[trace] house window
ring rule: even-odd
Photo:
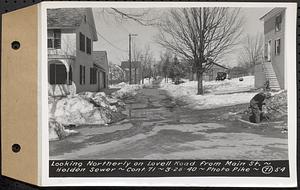
[[[61,49],[61,30],[57,29],[53,29],[55,30],[48,30],[48,48],[59,49]]]
[[[81,85],[85,84],[85,66],[80,65],[80,83]]]
[[[50,64],[50,79],[49,83],[52,85],[59,84],[66,84],[67,80],[67,73],[65,65],[59,64]]]
[[[281,30],[282,17],[281,14],[277,16],[276,15],[275,22],[275,31],[277,32]]]
[[[275,55],[279,55],[280,53],[280,39],[276,39],[278,40],[275,40]]]
[[[87,54],[91,54],[91,38],[90,40],[87,36],[86,41],[86,48],[87,52],[86,50]]]
[[[80,37],[79,41],[80,45],[80,50],[84,52],[85,52],[85,37],[80,31],[79,37],[80,35],[79,39]]]
[[[90,84],[96,84],[97,82],[97,69],[95,68],[90,68]]]

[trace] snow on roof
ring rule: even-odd
[[[226,67],[221,65],[214,62],[213,63],[213,64],[225,69],[229,69]]]

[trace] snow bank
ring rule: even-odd
[[[133,96],[135,96],[136,95],[138,90],[143,88],[143,86],[141,85],[135,84],[131,85],[127,84],[125,85],[119,90],[113,93],[112,92],[112,96],[114,96],[114,97],[122,99],[127,98]]]
[[[250,101],[256,93],[257,92],[254,92],[250,93],[238,93],[232,94],[216,95],[212,94],[204,95],[200,95],[184,96],[180,98],[185,102],[188,103],[188,107],[194,109],[209,109],[227,106],[237,105],[240,104],[249,103]]]
[[[115,85],[110,86],[113,88],[121,88],[121,89],[111,94],[114,96],[114,97],[122,99],[131,97],[136,95],[138,90],[139,90],[146,87],[151,87],[152,83],[152,78],[150,81],[145,79],[145,83],[143,84],[133,84],[129,85],[129,84],[123,82]]]
[[[220,94],[237,92],[246,91],[250,90],[254,88],[254,76],[245,76],[247,77],[243,77],[244,81],[239,81],[239,78],[234,78],[230,80],[227,79],[223,81],[203,81],[204,89],[206,94],[207,93]],[[187,94],[197,94],[197,86],[198,82],[197,81],[193,81],[183,80],[185,82],[178,85],[174,85],[171,81],[171,79],[167,80],[169,81],[168,83],[162,82],[161,83],[161,87],[165,89],[175,89],[173,90],[183,89],[185,90]]]
[[[226,106],[236,105],[238,104],[249,103],[251,99],[257,92],[247,92],[254,88],[254,76],[249,76],[245,77],[243,81],[239,81],[239,79],[235,78],[230,80],[220,81],[204,81],[204,85],[205,95],[197,95],[197,81],[187,81],[186,79],[184,83],[177,85],[172,84],[171,82],[167,83],[163,82],[161,84],[161,88],[167,90],[171,96],[182,101],[186,103],[189,108],[196,109],[208,109]]]
[[[114,84],[110,85],[110,88],[121,88],[129,84],[125,83],[126,82],[120,82],[122,83]]]
[[[65,128],[63,125],[52,119],[50,119],[49,122],[49,141],[59,140],[63,139],[68,136],[75,134],[79,133],[78,132],[74,130],[66,129]]]
[[[144,81],[144,84],[142,85],[144,89],[145,88],[151,88],[153,84],[152,84],[154,80],[153,78],[150,78],[150,81],[147,77],[147,79],[145,77]]]
[[[123,82],[116,84],[110,85],[110,88],[119,88],[121,89],[117,91],[112,94],[114,97],[123,99],[126,98],[133,96],[135,96],[137,93],[137,91],[143,88],[151,88],[152,86],[153,78],[150,78],[150,81],[147,77],[147,79],[144,79],[144,84],[133,84],[129,85],[128,83]]]
[[[272,94],[271,98],[266,100],[266,105],[267,113],[268,113],[271,120],[280,120],[284,119],[286,122],[287,114],[287,109],[288,111],[287,104],[287,91],[280,91],[280,92]]]
[[[50,117],[59,123],[65,126],[72,125],[79,126],[77,125],[100,124],[105,124],[113,122],[121,119],[120,108],[125,105],[118,100],[112,97],[108,98],[103,92],[94,93],[88,92],[84,92],[86,93],[81,93],[74,96],[58,98],[49,97],[49,113]]]

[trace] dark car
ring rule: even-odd
[[[216,80],[218,81],[222,81],[226,79],[227,75],[227,73],[225,72],[218,72],[217,75]]]

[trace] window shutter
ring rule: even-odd
[[[85,84],[85,66],[83,66],[83,84]]]
[[[54,31],[52,30],[48,30],[47,33],[48,44],[48,48],[54,48],[53,45],[54,35]]]
[[[280,39],[278,39],[278,54],[280,54]]]
[[[85,44],[86,46],[85,41],[85,36],[80,32],[79,36],[80,35],[79,39],[80,38],[79,40],[80,44],[80,50],[84,52],[85,52]]]
[[[54,31],[54,48],[59,49],[61,49],[61,30],[57,29],[55,30]]]
[[[81,85],[82,83],[82,66],[80,64],[80,81],[79,81]]]
[[[90,84],[93,84],[93,68],[90,68]]]
[[[53,39],[48,39],[48,48],[53,48]]]
[[[61,39],[54,39],[54,48],[57,49],[61,49]]]
[[[87,36],[86,41],[86,50],[87,54],[91,54],[91,38],[90,40]]]

